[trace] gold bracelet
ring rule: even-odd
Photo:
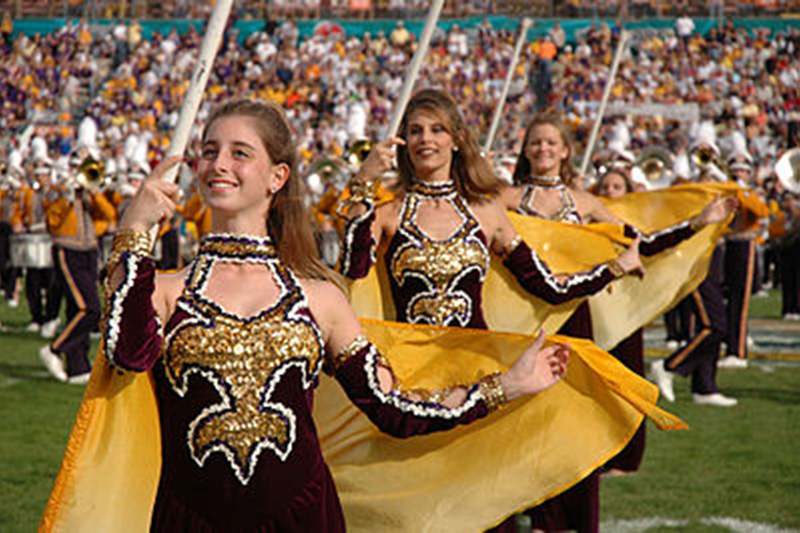
[[[609,270],[615,278],[620,278],[624,277],[626,273],[620,265],[616,260],[611,260],[606,263]]]
[[[701,221],[699,216],[695,216],[690,219],[689,227],[690,226],[691,231],[698,232],[700,231],[707,225]]]
[[[371,344],[367,337],[362,335],[357,337],[347,346],[338,353],[328,358],[325,370],[332,375],[349,359],[354,356],[365,347]]]
[[[348,203],[353,204],[366,201],[367,200],[374,200],[377,196],[380,183],[378,179],[372,179],[366,180],[354,179],[349,183],[350,197]]]
[[[481,394],[489,411],[494,411],[508,403],[504,390],[500,381],[500,372],[495,372],[480,379],[478,383]]]
[[[150,233],[146,231],[131,229],[121,229],[116,232],[112,241],[111,254],[117,253],[121,254],[125,252],[140,255],[151,256],[153,243],[151,242]]]

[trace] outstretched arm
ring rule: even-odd
[[[491,240],[491,249],[503,259],[503,263],[527,292],[555,305],[597,293],[615,279],[626,274],[641,275],[643,269],[638,254],[638,240],[634,242],[629,248],[614,260],[597,265],[587,271],[569,274],[554,274],[535,250],[530,248],[515,231],[505,211],[496,205],[488,204],[478,211],[482,226]]]
[[[339,381],[353,403],[366,414],[379,429],[394,436],[403,437],[448,429],[457,425],[470,423],[506,403],[520,397],[541,392],[558,382],[566,371],[568,348],[562,345],[555,345],[542,348],[544,341],[543,333],[520,357],[513,367],[505,373],[489,375],[477,382],[438,390],[405,389],[395,376],[387,359],[367,340],[344,295],[332,286],[315,283],[309,290],[312,311],[322,327],[330,355],[326,363],[326,370]],[[333,315],[330,305],[337,310]]]
[[[718,196],[714,201],[704,208],[702,212],[687,220],[659,231],[647,235],[631,225],[625,224],[625,235],[632,238],[637,237],[641,239],[640,252],[642,256],[653,256],[690,238],[706,226],[724,221],[738,206],[737,198],[730,196],[722,198]]]

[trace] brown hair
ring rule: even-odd
[[[413,114],[420,111],[431,114],[441,120],[444,127],[452,137],[457,148],[453,153],[450,175],[460,195],[470,202],[482,200],[486,195],[495,196],[502,187],[502,182],[496,177],[490,164],[481,154],[475,137],[467,127],[452,97],[443,91],[436,89],[423,89],[414,94],[408,103],[399,127],[398,137],[407,139],[409,120]],[[402,190],[407,189],[415,177],[415,172],[406,147],[398,144],[397,151],[399,186]]]
[[[206,123],[204,137],[216,120],[232,116],[252,118],[252,122],[273,164],[286,164],[290,170],[289,178],[284,186],[274,195],[267,217],[268,233],[275,244],[280,260],[301,277],[329,280],[346,292],[346,286],[340,275],[326,266],[321,260],[310,222],[311,218],[303,201],[303,194],[301,181],[296,172],[296,148],[290,126],[282,110],[276,105],[270,103],[247,100],[235,100],[224,104],[213,111]]]
[[[554,127],[559,131],[562,141],[568,150],[568,155],[562,162],[559,172],[562,182],[568,187],[572,186],[577,177],[577,173],[573,167],[570,161],[574,153],[574,146],[566,126],[558,113],[551,111],[544,111],[535,115],[527,126],[521,148],[513,174],[513,181],[514,185],[520,185],[528,182],[531,171],[531,166],[530,162],[525,154],[525,149],[535,128],[541,125],[549,125]]]

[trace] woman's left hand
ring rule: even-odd
[[[534,394],[544,391],[557,383],[565,376],[569,354],[569,346],[562,344],[555,344],[542,348],[545,341],[545,334],[543,328],[532,345],[522,354],[508,371],[501,375],[499,379],[504,390],[507,402],[522,396]]]

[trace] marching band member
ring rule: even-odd
[[[76,174],[70,183],[52,185],[45,194],[43,205],[46,213],[48,229],[53,239],[53,256],[57,279],[67,298],[67,325],[51,344],[44,346],[40,351],[40,357],[48,370],[57,380],[75,384],[86,384],[91,369],[88,357],[90,334],[96,329],[100,313],[100,305],[98,295],[98,242],[95,226],[97,220],[109,223],[116,217],[116,211],[103,193],[92,188],[86,176],[81,174],[75,169]],[[88,149],[81,148],[78,153],[90,158]],[[66,358],[66,369],[61,358]]]
[[[18,307],[20,287],[20,270],[11,264],[11,237],[21,226],[21,218],[20,200],[24,174],[22,166],[22,154],[17,150],[13,150],[10,155],[3,180],[0,184],[0,286],[9,306],[13,308]]]
[[[756,274],[756,256],[757,240],[761,220],[770,215],[766,205],[752,189],[752,181],[754,173],[753,160],[746,147],[746,142],[742,133],[734,132],[734,148],[728,157],[727,166],[732,179],[744,189],[738,196],[740,208],[730,227],[732,232],[725,237],[724,268],[724,280],[727,296],[727,318],[726,353],[718,362],[718,366],[725,368],[747,368],[748,347],[747,342],[747,321],[750,299]]]
[[[27,328],[28,331],[39,331],[44,336],[50,334],[53,324],[57,325],[60,300],[53,267],[50,261],[52,254],[52,246],[46,251],[47,265],[26,267],[26,296],[32,317],[32,321]],[[24,230],[32,235],[47,235],[47,231],[43,201],[43,193],[51,186],[53,177],[52,160],[48,157],[46,144],[40,136],[32,140],[33,154],[33,166],[29,192],[26,196],[24,207]]]
[[[722,287],[723,277],[723,246],[718,244],[713,253],[707,276],[700,286],[687,297],[698,323],[686,346],[680,348],[665,359],[654,361],[650,367],[650,374],[667,401],[674,401],[673,379],[676,374],[686,377],[692,376],[692,396],[694,403],[724,407],[736,406],[737,399],[726,396],[719,392],[716,380],[716,371],[721,345],[727,330],[727,315]],[[722,181],[721,177],[727,179],[717,163],[719,155],[713,124],[706,120],[697,130],[697,137],[689,151],[691,160],[694,165],[693,174],[697,182]]]

